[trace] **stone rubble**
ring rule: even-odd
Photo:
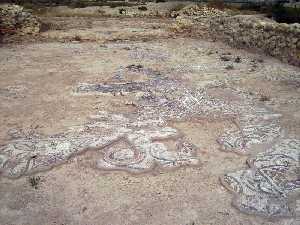
[[[176,22],[173,29],[176,31],[186,31],[195,33],[195,30],[207,30],[211,38],[215,40],[220,40],[234,47],[255,49],[271,56],[278,58],[283,61],[293,65],[300,66],[300,24],[296,23],[292,24],[280,23],[259,15],[241,15],[231,16],[228,10],[221,10],[205,6],[193,5],[191,6],[187,6],[178,11],[173,11],[170,16],[176,18]]]
[[[196,19],[201,18],[210,18],[222,16],[226,16],[227,14],[226,12],[212,7],[210,7],[203,5],[204,6],[196,5],[189,5],[178,11],[175,11],[171,12],[171,17],[176,17],[181,16],[186,17],[184,16],[191,17],[192,17]]]
[[[300,65],[300,24],[290,24],[280,23],[261,17],[253,15],[237,15],[239,16],[225,17],[217,17],[211,20],[210,21],[209,30],[212,38],[221,40],[235,47],[256,49],[270,55],[280,59],[285,62],[295,65]]]
[[[8,4],[0,4],[0,35],[11,34],[25,35],[28,34],[35,34],[39,32],[41,27],[41,24],[37,17],[32,15],[31,13],[25,11],[24,8],[18,5]]]
[[[208,27],[209,21],[215,19],[213,18],[221,17],[225,17],[229,16],[227,11],[223,11],[215,8],[206,6],[207,5],[201,5],[193,4],[187,6],[180,10],[171,12],[170,16],[174,18],[176,18],[176,23],[174,23],[173,27],[172,27],[174,31],[179,33],[182,32],[193,33],[191,32],[198,34],[195,36],[200,36],[204,35],[201,33],[206,33]]]

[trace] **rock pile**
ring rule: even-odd
[[[192,31],[192,27],[194,26],[194,22],[191,18],[179,16],[177,18],[176,16],[176,21],[173,25],[172,27],[172,31],[179,33],[186,32],[191,33]]]
[[[183,16],[193,17],[200,18],[207,18],[214,17],[225,16],[228,14],[224,11],[222,11],[218,9],[206,6],[207,5],[202,6],[198,5],[192,5],[184,7],[182,10],[177,11],[173,11],[171,14],[172,17]]]
[[[17,5],[9,4],[3,4],[1,5],[0,6],[0,35],[11,34],[25,35],[26,34],[34,34],[39,32],[40,31],[40,27],[41,25],[38,19],[30,13],[24,11],[23,7]]]
[[[193,35],[200,36],[207,36],[207,31],[209,27],[209,22],[206,22],[212,20],[215,18],[228,16],[228,13],[215,8],[209,7],[205,5],[191,4],[193,5],[189,5],[178,11],[172,11],[170,15],[171,17],[176,18],[176,22],[171,29],[178,33],[187,32],[190,34],[193,33]],[[198,28],[193,28],[193,27],[196,23],[197,27]]]
[[[262,51],[267,54],[278,58],[293,65],[300,65],[300,24],[289,24],[279,23],[259,16],[239,15],[240,16],[224,17],[220,17],[210,20],[210,30],[212,37],[226,42],[236,47],[254,48]]]

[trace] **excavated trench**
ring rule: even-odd
[[[108,19],[104,22],[88,18],[92,25],[90,29],[78,28],[81,35],[89,38],[93,33],[107,44],[91,43],[88,39],[73,40],[65,37],[77,33],[76,28],[46,32],[42,36],[55,37],[52,41],[3,46],[0,50],[0,80],[1,116],[0,182],[1,204],[0,217],[4,224],[215,224],[297,224],[299,193],[300,115],[300,88],[288,86],[300,80],[300,69],[271,58],[231,48],[221,43],[183,37],[156,39],[144,42],[139,40],[151,32],[162,33],[168,31],[168,24],[155,19],[129,19],[117,25],[119,30],[111,33],[107,41],[107,24],[114,30],[115,19]],[[26,178],[38,177],[43,179],[36,190],[31,190]],[[239,211],[230,206],[231,195],[223,189],[222,185],[233,194],[233,204]],[[117,42],[111,41],[114,35],[121,40]],[[160,31],[155,27],[160,23]]]

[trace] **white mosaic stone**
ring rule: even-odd
[[[193,166],[199,164],[196,148],[190,143],[174,128],[167,126],[168,121],[186,121],[194,118],[225,119],[233,120],[236,125],[236,130],[227,130],[224,135],[219,138],[218,142],[223,150],[249,154],[256,144],[272,143],[280,134],[281,130],[278,120],[280,116],[263,107],[255,105],[250,97],[239,91],[231,89],[226,90],[241,100],[224,100],[212,97],[203,89],[193,87],[176,80],[166,77],[155,71],[139,65],[131,65],[119,70],[118,77],[114,76],[111,83],[101,84],[80,84],[73,90],[75,94],[99,94],[136,93],[135,103],[138,111],[133,114],[125,115],[102,112],[90,117],[90,121],[80,126],[71,127],[67,132],[47,137],[28,132],[22,138],[22,132],[13,131],[12,135],[16,138],[1,148],[0,155],[3,158],[0,171],[5,176],[13,178],[47,169],[64,162],[71,157],[88,149],[101,152],[102,156],[97,161],[98,169],[123,170],[135,173],[140,173],[148,171],[155,167],[170,169],[188,165]],[[145,78],[140,81],[132,82],[126,81],[125,77],[136,73]],[[176,147],[170,148],[164,141],[172,142]]]
[[[0,88],[0,97],[8,99],[25,98],[25,94],[24,93],[27,88],[25,86],[21,85],[16,85],[12,86],[8,86],[4,88]]]
[[[294,203],[298,198],[289,198],[290,195],[296,193],[300,193],[299,167],[300,159],[300,140],[290,139],[285,139],[265,152],[257,154],[257,155],[248,159],[248,164],[250,165],[250,169],[242,170],[224,175],[221,180],[225,187],[235,194],[233,203],[238,209],[246,213],[266,216],[270,217],[277,216],[294,216],[295,212]]]
[[[165,121],[176,121],[189,120],[193,118],[226,119],[233,119],[236,125],[236,130],[226,130],[224,134],[217,141],[220,145],[222,150],[227,151],[231,151],[242,154],[249,154],[254,146],[260,144],[267,144],[271,143],[282,134],[279,119],[282,115],[274,113],[265,107],[255,105],[250,97],[237,90],[229,90],[234,95],[238,96],[241,100],[228,102],[215,98],[209,96],[204,89],[195,88],[182,83],[182,82],[167,78],[161,75],[153,74],[152,79],[140,82],[121,82],[110,84],[81,84],[75,89],[75,93],[84,94],[112,93],[119,92],[131,92],[138,93],[136,96],[136,105],[138,108],[138,115],[137,119],[141,120],[158,119]]]
[[[11,178],[18,178],[18,177],[49,169],[64,162],[72,156],[87,150],[99,151],[103,152],[103,158],[97,159],[97,167],[100,169],[109,169],[113,170],[122,169],[129,172],[140,173],[147,171],[155,166],[168,167],[177,168],[184,165],[198,165],[199,160],[196,156],[196,148],[191,144],[182,140],[176,149],[170,150],[160,141],[170,140],[176,142],[182,138],[179,132],[174,128],[163,126],[161,122],[156,120],[138,122],[117,114],[109,114],[105,112],[100,113],[91,117],[91,121],[81,126],[72,127],[69,131],[62,134],[42,138],[36,137],[14,140],[0,149],[0,171],[2,175]],[[126,140],[128,146],[122,147],[116,147],[115,144],[121,140]]]

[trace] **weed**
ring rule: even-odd
[[[142,68],[143,70],[143,66],[139,64],[137,65],[133,64],[126,67],[126,68],[130,70],[136,71],[140,71]]]
[[[185,4],[178,4],[176,5],[170,9],[170,12],[176,12],[181,10],[187,5]]]
[[[233,70],[234,68],[234,66],[230,64],[231,65],[228,65],[224,68],[228,70]]]
[[[221,57],[220,55],[220,60],[225,61],[231,61],[231,57],[227,55],[222,55]]]
[[[185,225],[195,225],[197,224],[193,221],[194,222],[191,222]]]
[[[284,23],[299,23],[300,21],[300,8],[286,7],[282,4],[275,4],[271,9],[271,15],[277,22]]]
[[[240,63],[241,62],[241,58],[238,56],[237,56],[234,61],[236,63]]]
[[[225,4],[223,0],[209,0],[207,6],[212,8],[221,9],[219,10],[224,10],[225,6]]]
[[[70,4],[70,7],[75,8],[84,8],[88,6],[86,3],[79,1],[75,2],[74,2]]]
[[[270,97],[265,95],[261,95],[260,99],[259,100],[263,102],[268,101],[270,101]]]
[[[81,41],[83,39],[78,35],[77,34],[74,38],[75,41]]]
[[[138,10],[143,11],[147,11],[148,10],[147,7],[143,6],[138,7]]]
[[[126,14],[126,10],[124,8],[120,8],[119,10],[119,14]]]
[[[29,177],[29,182],[32,188],[33,187],[34,189],[38,189],[39,183],[40,185],[41,177],[39,176],[31,176],[33,177]]]

